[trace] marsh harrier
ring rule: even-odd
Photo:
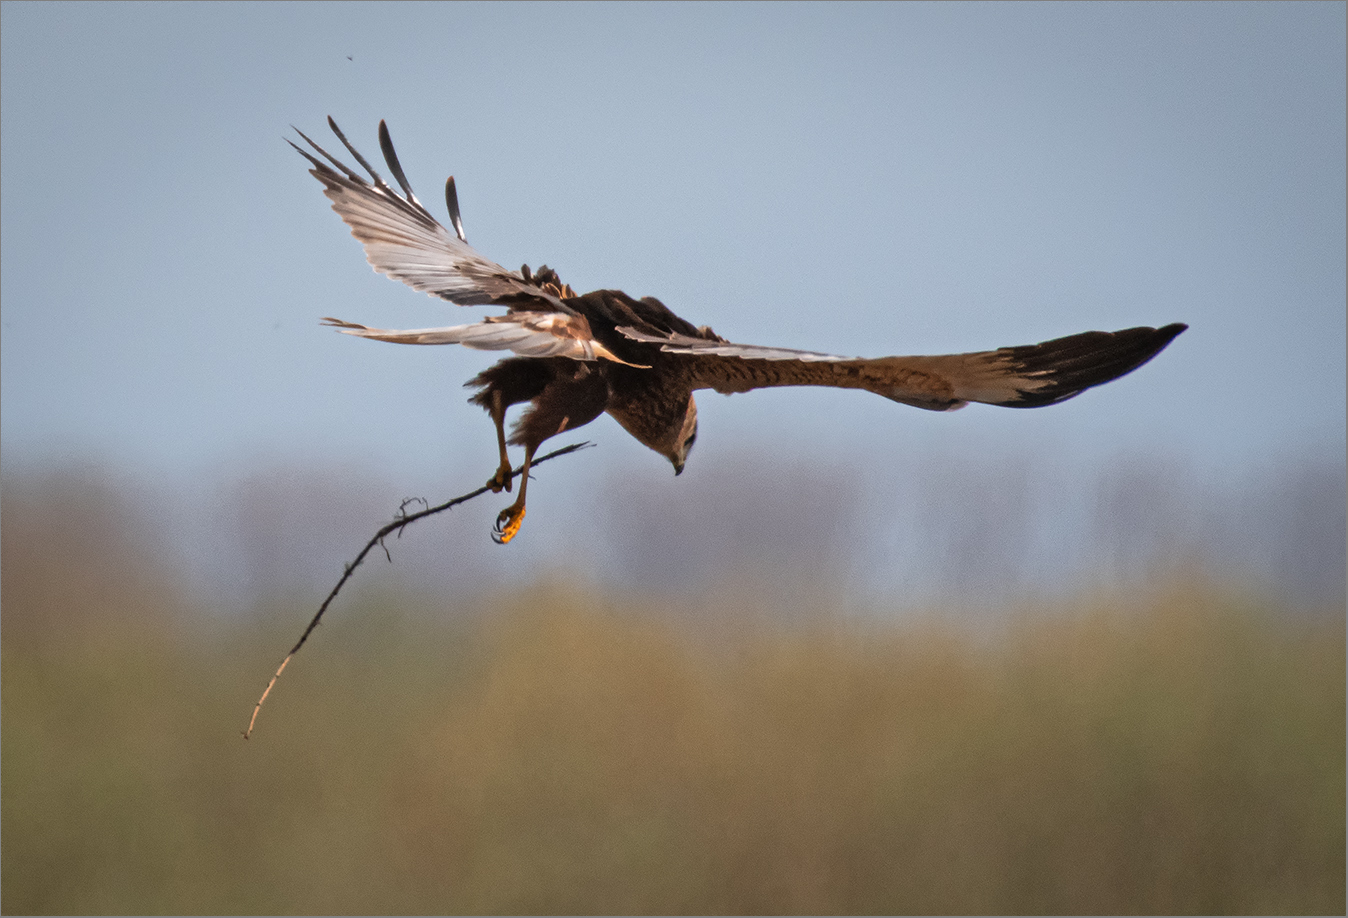
[[[403,344],[450,344],[514,352],[466,383],[477,390],[470,400],[486,409],[495,424],[501,464],[487,484],[495,491],[512,489],[507,443],[525,447],[518,498],[498,516],[492,538],[503,544],[515,536],[524,516],[529,466],[542,441],[608,413],[640,442],[669,460],[678,475],[698,434],[694,390],[710,389],[727,394],[774,386],[824,386],[865,390],[904,404],[935,411],[954,410],[971,401],[1023,409],[1051,405],[1126,374],[1152,358],[1187,327],[1183,324],[1077,334],[1036,344],[966,354],[865,359],[728,342],[706,326],[695,327],[649,296],[637,300],[620,291],[604,289],[578,295],[551,269],[509,271],[479,254],[466,242],[452,175],[445,188],[451,233],[415,197],[396,156],[386,125],[381,120],[378,137],[385,161],[402,194],[387,184],[328,118],[332,131],[369,177],[358,174],[297,130],[313,152],[291,143],[307,160],[335,210],[363,246],[372,268],[419,290],[460,305],[504,307],[506,313],[461,326],[388,331],[330,318],[322,320],[346,334]],[[531,402],[507,440],[503,423],[508,407]]]

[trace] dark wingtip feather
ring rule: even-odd
[[[446,202],[451,223],[460,241],[467,242],[460,214],[455,182],[451,175],[447,180],[445,190]]]
[[[364,179],[344,164],[338,160],[316,143],[302,131],[292,125],[292,127],[310,146],[350,179],[359,183],[364,183]],[[292,142],[288,141],[299,152],[307,158],[320,171],[329,169],[328,167],[318,162],[315,158]]]
[[[378,131],[380,146],[386,162],[390,170],[409,200],[414,200],[414,194],[400,164],[392,143],[390,134],[385,121],[381,119]]]
[[[384,186],[385,184],[379,175],[348,140],[338,126],[333,117],[328,115],[328,123],[330,128],[356,160],[370,175],[376,186]]]
[[[324,168],[323,164],[313,156],[288,138],[282,138],[293,148],[304,157],[317,169]]]
[[[1158,338],[1161,338],[1160,344],[1158,350],[1166,345],[1181,333],[1187,330],[1189,326],[1184,323],[1172,323],[1157,330]]]
[[[1147,363],[1189,326],[1182,323],[1174,323],[1161,328],[1137,327],[1111,333],[1089,332],[1028,346],[1007,349],[1017,373],[1048,380],[1049,385],[1030,391],[1022,391],[1017,401],[1002,403],[1009,407],[1039,407],[1064,401],[1085,390],[1119,378]]]

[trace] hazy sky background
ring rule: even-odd
[[[452,496],[479,484],[496,465],[490,424],[460,386],[495,356],[454,348],[405,348],[346,338],[317,326],[324,314],[389,328],[457,324],[480,317],[375,275],[284,137],[293,123],[326,145],[328,113],[372,160],[379,118],[387,119],[410,181],[441,219],[443,179],[455,174],[469,242],[507,267],[547,262],[580,291],[606,286],[658,297],[680,314],[733,340],[870,356],[979,350],[1085,331],[1186,321],[1192,328],[1142,371],[1063,405],[1028,413],[975,406],[950,415],[921,412],[855,392],[798,389],[700,398],[701,436],[682,479],[605,417],[579,433],[601,447],[541,472],[515,558],[546,558],[594,525],[587,497],[620,472],[634,494],[658,502],[710,488],[716,469],[744,456],[777,456],[758,481],[771,489],[794,468],[854,470],[915,455],[1032,465],[1049,454],[1095,464],[1149,456],[1202,480],[1235,479],[1306,454],[1343,459],[1345,435],[1345,7],[1343,3],[891,5],[5,4],[1,23],[3,461],[30,466],[87,458],[212,494],[249,469],[350,466],[375,472],[400,492]],[[882,513],[891,496],[865,489],[848,499]],[[480,543],[495,504],[471,519]]]

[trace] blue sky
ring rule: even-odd
[[[347,338],[317,326],[323,314],[390,328],[465,323],[482,313],[438,302],[373,273],[297,155],[282,141],[292,123],[322,142],[329,113],[368,156],[377,155],[376,123],[387,118],[410,181],[428,203],[454,173],[469,239],[482,253],[510,267],[547,262],[577,289],[612,287],[659,298],[681,315],[735,340],[870,356],[979,350],[1079,332],[1186,321],[1192,329],[1140,372],[1060,406],[1027,413],[975,406],[951,415],[927,414],[855,392],[813,390],[701,396],[701,436],[683,480],[748,449],[826,466],[913,452],[1171,456],[1202,475],[1226,475],[1314,452],[1343,458],[1345,431],[1345,7],[1342,3],[761,5],[559,4],[5,4],[2,8],[0,425],[5,463],[90,457],[164,478],[209,481],[261,462],[354,462],[449,495],[485,478],[496,464],[490,424],[460,387],[493,357],[456,348],[404,348]],[[665,463],[604,417],[582,433],[601,444],[596,469],[634,469],[667,489]]]

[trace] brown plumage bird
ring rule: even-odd
[[[296,130],[318,156],[290,142],[311,164],[333,208],[361,243],[374,270],[456,304],[505,307],[507,313],[462,326],[411,330],[382,330],[330,318],[323,321],[347,334],[403,344],[453,344],[514,353],[468,381],[478,392],[470,399],[491,414],[496,430],[501,464],[488,483],[494,491],[512,489],[507,443],[525,447],[518,499],[499,514],[492,537],[503,544],[515,536],[523,519],[529,467],[537,448],[550,436],[585,425],[606,411],[639,441],[664,457],[681,473],[697,434],[696,389],[710,389],[727,394],[765,387],[812,385],[866,390],[905,404],[936,411],[954,410],[971,401],[1024,409],[1054,404],[1130,372],[1153,357],[1188,326],[1183,324],[1078,334],[1042,343],[967,354],[866,359],[734,343],[680,318],[653,297],[636,299],[613,289],[578,295],[549,268],[512,272],[483,257],[466,243],[452,175],[445,189],[452,234],[415,197],[396,156],[386,125],[381,121],[378,135],[385,160],[403,194],[388,186],[329,118],[330,128],[370,178],[358,174]],[[503,420],[510,405],[531,402],[507,441]]]

